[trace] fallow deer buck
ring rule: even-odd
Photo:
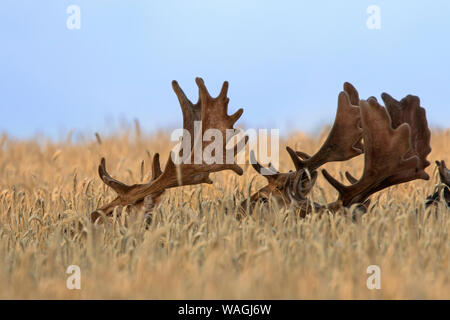
[[[187,139],[191,139],[191,149],[189,154],[182,154],[181,150],[179,155],[184,159],[190,159],[189,163],[183,162],[175,166],[173,150],[168,158],[164,171],[160,171],[159,154],[155,154],[152,160],[152,179],[147,183],[143,184],[127,185],[111,177],[106,170],[105,158],[101,159],[98,171],[102,181],[116,192],[117,196],[114,200],[98,209],[91,214],[91,220],[94,222],[103,215],[112,216],[114,208],[118,207],[119,212],[128,207],[143,208],[149,212],[159,201],[165,190],[174,187],[199,184],[203,183],[212,184],[212,180],[209,177],[210,173],[226,170],[231,170],[240,175],[244,174],[242,168],[235,163],[227,163],[227,155],[232,151],[235,156],[248,141],[248,137],[244,137],[230,150],[226,146],[231,138],[227,131],[236,129],[232,128],[242,114],[244,109],[240,109],[232,115],[228,115],[228,106],[229,100],[227,96],[228,88],[228,82],[224,82],[220,94],[215,98],[211,97],[202,79],[196,77],[196,83],[199,89],[199,101],[194,105],[186,96],[176,81],[172,81],[172,87],[179,100],[183,116],[183,128],[188,134],[183,134],[182,141],[186,142]],[[211,142],[206,142],[196,136],[194,129],[196,121],[201,121],[202,134],[209,129],[219,130],[221,134],[223,150],[222,154],[223,158],[210,164],[206,163],[204,159],[196,165],[194,157],[194,149],[199,145],[202,152]]]
[[[450,208],[450,170],[448,170],[444,161],[441,161],[435,161],[438,168],[440,181],[440,185],[437,186],[434,194],[427,197],[425,204],[427,208],[428,207],[434,204],[437,204],[441,199],[441,195],[447,206]]]
[[[300,151],[295,151],[288,147],[286,148],[295,166],[295,171],[280,173],[273,168],[265,169],[272,174],[266,175],[268,185],[259,190],[241,205],[243,211],[252,210],[258,202],[267,202],[270,197],[280,205],[299,209],[301,217],[313,211],[321,211],[327,208],[331,211],[336,211],[340,208],[357,205],[364,210],[369,204],[370,196],[377,192],[392,186],[418,179],[428,180],[430,176],[423,170],[430,165],[426,158],[431,151],[430,142],[430,131],[427,123],[425,110],[420,106],[420,98],[409,95],[399,102],[386,93],[381,94],[386,108],[380,105],[375,97],[371,97],[367,100],[360,100],[357,90],[349,83],[344,83],[344,90],[339,94],[336,118],[328,137],[317,153],[312,156]],[[346,177],[350,184],[346,186],[331,176],[326,170],[322,170],[324,177],[338,192],[339,196],[338,200],[327,205],[321,205],[310,201],[307,197],[317,179],[317,169],[329,162],[348,160],[364,153],[364,168],[359,181],[346,171]],[[253,167],[261,173],[262,166],[252,159]]]

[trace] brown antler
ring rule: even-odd
[[[126,203],[122,197],[138,186],[137,184],[129,186],[115,179],[110,176],[106,169],[106,162],[105,158],[102,158],[98,169],[99,175],[101,179],[105,184],[113,189],[117,193],[118,197],[111,202],[99,208],[95,211],[91,213],[91,218],[92,222],[94,222],[101,217],[101,212],[107,215],[111,215],[114,208],[119,207],[120,208],[119,212],[121,212],[123,206],[133,203]],[[153,182],[160,176],[162,172],[160,166],[159,158],[159,154],[157,153],[153,156],[152,163],[152,177],[149,183]],[[159,203],[161,194],[163,194],[164,190],[159,191],[149,196],[150,203],[148,205],[152,208]],[[139,201],[133,204],[139,208],[144,205],[144,201]]]
[[[404,123],[410,124],[411,132],[411,148],[405,156],[407,158],[416,155],[419,159],[418,167],[414,168],[414,172],[405,172],[396,174],[396,179],[392,181],[395,184],[406,182],[416,179],[421,179],[428,180],[429,178],[428,174],[423,170],[430,165],[430,162],[426,159],[431,151],[430,143],[431,135],[427,122],[425,109],[420,106],[420,100],[418,96],[408,95],[399,102],[386,93],[382,93],[382,98],[390,115],[392,126],[394,129]]]
[[[199,89],[199,100],[195,105],[188,99],[176,81],[171,82],[178,99],[183,113],[183,126],[184,132],[181,144],[187,144],[192,147],[182,149],[179,154],[171,153],[167,161],[164,171],[161,171],[159,163],[159,154],[154,155],[152,167],[153,171],[151,181],[145,184],[137,184],[130,186],[114,179],[107,173],[104,158],[100,163],[99,174],[104,183],[111,187],[119,195],[112,202],[98,209],[108,215],[112,213],[114,207],[130,205],[137,206],[142,205],[144,198],[150,197],[154,203],[167,188],[204,183],[212,184],[209,173],[225,170],[231,170],[242,176],[243,170],[234,161],[234,157],[229,157],[232,151],[234,156],[247,143],[248,137],[241,141],[231,150],[226,149],[226,145],[234,130],[233,126],[243,112],[241,108],[230,117],[227,113],[229,100],[227,96],[228,82],[224,82],[218,98],[212,98],[208,92],[201,78],[196,78],[196,82]],[[213,142],[203,141],[203,136],[209,129],[215,139]],[[205,160],[202,158],[206,151],[210,151]],[[91,216],[96,219],[98,212]],[[233,163],[226,163],[231,158]],[[183,160],[182,164],[177,162]]]
[[[424,170],[429,164],[425,157],[432,151],[429,144],[430,136],[424,109],[420,107],[419,97],[408,96],[399,103],[387,94],[383,94],[383,98],[386,102],[389,113],[379,104],[375,98],[371,98],[367,101],[361,100],[360,103],[365,155],[364,169],[361,179],[348,186],[343,185],[331,176],[326,170],[322,171],[325,177],[338,191],[340,200],[345,207],[357,203],[363,203],[370,195],[390,186],[417,179],[430,179]]]
[[[294,163],[296,170],[307,169],[312,172],[326,163],[336,161],[346,161],[363,153],[363,147],[361,143],[362,134],[362,130],[359,125],[360,122],[359,97],[358,93],[351,83],[345,82],[344,89],[339,95],[338,100],[338,107],[334,124],[325,142],[316,154],[304,160],[300,159],[298,152],[294,152],[291,148],[287,149]]]

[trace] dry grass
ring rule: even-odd
[[[298,219],[294,213],[272,208],[269,213],[256,215],[239,222],[225,213],[235,210],[237,201],[264,183],[263,177],[256,177],[251,187],[250,182],[256,175],[250,167],[241,178],[226,172],[215,174],[213,186],[198,186],[172,190],[166,194],[163,204],[155,214],[153,223],[147,231],[141,218],[129,217],[127,225],[122,218],[104,226],[96,227],[87,222],[87,213],[114,196],[113,192],[105,187],[97,176],[97,166],[101,156],[106,156],[111,174],[128,183],[149,179],[149,155],[147,150],[160,152],[164,161],[169,151],[168,135],[162,134],[149,137],[124,133],[113,137],[75,143],[57,143],[30,141],[14,141],[6,137],[0,140],[0,292],[0,298],[71,298],[222,299],[322,299],[374,298],[393,299],[450,298],[450,214],[445,206],[425,212],[423,201],[437,183],[436,171],[432,165],[427,171],[433,176],[431,182],[419,181],[392,188],[375,196],[376,204],[371,212],[356,223],[344,216],[324,215]],[[450,131],[433,132],[431,160],[447,159],[450,154]],[[82,273],[82,290],[66,289],[66,269],[71,264],[80,265]],[[382,290],[368,290],[366,286],[366,268],[373,264],[381,266]],[[284,142],[308,152],[316,150],[321,141],[298,134]],[[320,177],[313,196],[317,202],[333,201],[337,193]],[[326,165],[334,175],[347,168],[357,176],[361,171],[362,158],[347,163]],[[81,220],[86,226],[82,232],[69,236],[63,231]],[[281,151],[281,171],[292,167],[286,153]],[[145,161],[144,172],[141,172],[141,160]]]

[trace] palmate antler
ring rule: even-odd
[[[187,154],[181,154],[184,149],[176,156],[172,151],[168,159],[164,171],[160,171],[159,154],[154,154],[152,166],[152,180],[144,184],[127,185],[111,177],[106,170],[105,159],[102,158],[99,168],[99,174],[102,181],[117,193],[117,197],[111,202],[101,207],[90,215],[93,221],[101,216],[100,211],[107,215],[111,215],[115,207],[121,209],[126,206],[138,207],[143,205],[145,198],[152,205],[157,204],[162,193],[167,189],[179,186],[193,185],[204,183],[211,184],[210,173],[226,170],[231,170],[241,176],[243,172],[242,168],[235,163],[227,163],[231,151],[235,156],[247,142],[248,137],[244,137],[232,150],[227,150],[226,145],[230,137],[229,130],[234,130],[233,126],[243,113],[243,108],[230,116],[227,113],[229,100],[227,96],[228,82],[224,82],[220,94],[215,98],[211,97],[206,88],[204,82],[201,78],[196,78],[196,82],[199,89],[199,100],[195,105],[188,99],[176,81],[172,81],[172,86],[178,98],[183,114],[183,126],[184,132],[182,143],[190,143],[191,148]],[[213,136],[217,139],[221,139],[221,150],[213,150],[214,162],[209,159],[197,158],[214,142],[203,141],[203,134],[209,129],[215,129],[218,135]],[[177,157],[185,160],[180,164],[176,165],[174,161]],[[201,122],[201,132],[194,132],[198,127]]]
[[[381,95],[388,110],[380,106],[375,98],[369,98],[368,101],[360,100],[356,89],[347,82],[344,86],[345,92],[341,92],[338,103],[338,109],[335,122],[326,141],[317,153],[311,157],[304,153],[287,148],[297,171],[282,174],[277,173],[278,177],[283,178],[285,183],[274,184],[269,179],[269,185],[255,193],[252,200],[256,201],[261,193],[266,197],[270,189],[277,189],[270,194],[277,200],[301,209],[301,215],[308,213],[312,206],[316,209],[328,208],[334,211],[343,206],[348,207],[354,204],[362,204],[367,205],[369,197],[377,192],[394,185],[418,179],[428,180],[429,177],[424,170],[430,163],[425,159],[431,151],[430,144],[430,134],[424,109],[420,107],[420,99],[410,95],[399,102],[387,94]],[[364,149],[365,160],[364,171],[360,180],[355,179],[350,173],[346,172],[346,177],[352,185],[346,186],[335,179],[325,170],[321,170],[327,180],[339,193],[339,201],[323,206],[307,201],[306,194],[313,188],[317,175],[315,170],[327,162],[348,160],[362,153]],[[363,137],[364,146],[360,143]]]
[[[364,168],[362,176],[359,180],[351,179],[354,183],[349,186],[345,186],[332,177],[326,170],[321,170],[328,181],[339,192],[339,199],[345,207],[355,204],[362,203],[375,193],[391,186],[418,179],[428,180],[430,176],[423,170],[431,164],[425,159],[431,151],[430,142],[430,133],[427,123],[424,109],[420,107],[420,101],[418,97],[408,96],[399,102],[386,94],[382,94],[383,99],[387,105],[387,109],[380,105],[374,97],[370,98],[366,101],[362,100],[360,102],[364,144]]]
[[[297,171],[302,170],[307,170],[311,173],[328,162],[341,161],[346,161],[363,153],[363,147],[361,142],[362,134],[362,130],[359,125],[361,121],[359,103],[359,95],[355,88],[349,83],[344,83],[344,90],[339,94],[338,101],[338,106],[335,121],[327,138],[322,146],[317,153],[310,157],[303,153],[295,151],[288,147],[287,150],[289,153]]]

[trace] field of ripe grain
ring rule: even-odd
[[[273,207],[267,212],[238,221],[230,214],[244,197],[266,182],[247,165],[242,177],[229,173],[212,174],[214,184],[173,189],[166,193],[162,204],[155,212],[153,222],[147,231],[141,214],[120,217],[108,224],[93,226],[88,219],[89,212],[115,196],[98,178],[97,167],[101,156],[107,157],[109,173],[127,183],[146,181],[150,176],[150,156],[159,151],[164,164],[170,148],[167,132],[146,137],[131,130],[109,137],[103,136],[52,143],[42,140],[15,141],[4,134],[0,142],[0,298],[75,299],[95,298],[128,299],[355,299],[450,299],[450,210],[443,205],[426,211],[423,204],[425,197],[432,192],[438,180],[434,160],[442,159],[450,161],[450,131],[434,131],[432,135],[432,152],[428,159],[434,163],[427,170],[432,179],[397,186],[374,196],[372,210],[359,221],[353,222],[347,216],[327,214],[300,219],[292,212]],[[294,168],[283,146],[287,145],[311,153],[318,149],[322,140],[297,133],[281,143],[280,171]],[[345,169],[358,176],[362,170],[362,156],[345,163],[327,164],[327,169],[337,177]],[[316,202],[335,201],[336,193],[321,176],[312,196]],[[369,290],[366,286],[368,265],[378,265],[381,269],[381,290]],[[81,270],[81,290],[68,290],[66,269],[70,265],[78,265]],[[74,228],[80,221],[85,227],[80,231]]]

